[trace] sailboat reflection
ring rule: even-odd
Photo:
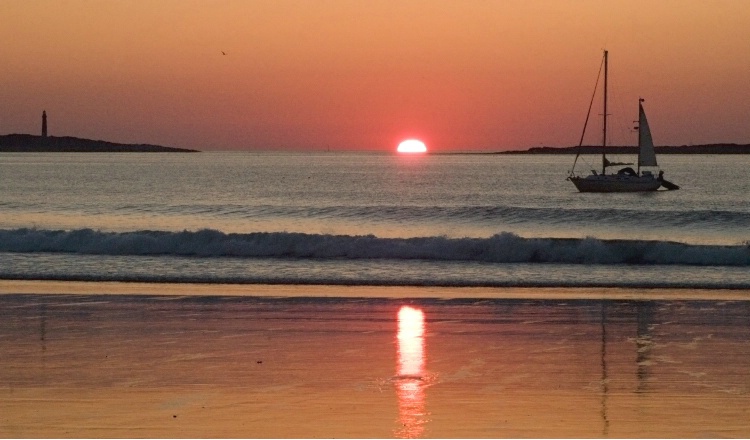
[[[426,421],[425,406],[425,385],[423,381],[425,372],[424,314],[422,310],[407,306],[401,306],[398,315],[397,354],[398,352],[397,374],[395,381],[397,390],[399,413],[399,427],[395,432],[396,438],[419,438],[424,432],[424,425]]]

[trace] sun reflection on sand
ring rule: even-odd
[[[398,352],[398,358],[396,382],[399,412],[399,427],[395,432],[395,436],[399,438],[419,438],[423,433],[426,420],[425,407],[425,385],[423,381],[425,372],[424,314],[422,310],[407,306],[402,306],[398,314],[398,332],[397,336]]]

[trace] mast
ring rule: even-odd
[[[596,81],[589,105],[578,146],[578,148],[574,162],[573,167],[570,172],[570,176],[574,176],[575,168],[577,161],[581,155],[583,143],[585,135],[591,112],[598,88],[599,81],[601,78],[602,69],[604,65],[605,58],[603,58],[596,78]]]
[[[604,52],[604,69],[603,104],[603,129],[602,152],[602,174],[605,174],[606,170],[607,160],[605,156],[606,147],[607,141],[607,102],[608,80],[608,52],[606,49]]]

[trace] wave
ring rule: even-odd
[[[31,253],[71,253],[93,255],[118,255],[151,256],[165,255],[213,258],[217,257],[327,259],[376,259],[483,262],[490,263],[548,263],[616,265],[621,264],[717,266],[750,266],[750,245],[698,245],[667,241],[643,240],[605,240],[594,238],[573,239],[553,238],[524,238],[512,233],[500,233],[488,238],[450,238],[441,236],[409,238],[381,238],[371,235],[356,236],[278,232],[228,233],[209,229],[177,232],[161,231],[104,232],[90,229],[66,230],[21,229],[0,230],[0,252]]]
[[[159,204],[145,204],[123,207],[122,211],[135,210],[158,214],[194,214],[248,218],[351,218],[388,221],[436,219],[478,221],[495,221],[500,220],[512,222],[536,221],[561,222],[574,220],[592,222],[615,220],[619,223],[634,218],[634,223],[669,224],[679,225],[688,224],[714,224],[744,226],[750,226],[750,217],[745,209],[727,210],[691,210],[681,211],[672,209],[647,211],[622,208],[609,208],[589,209],[553,206],[547,207],[527,207],[506,205],[478,206],[410,206],[383,204],[361,206],[355,203],[346,205],[308,206],[266,205],[248,206],[233,204],[209,205],[203,204],[167,206]]]
[[[395,222],[432,221],[493,222],[522,223],[529,222],[558,224],[568,222],[583,222],[593,224],[604,222],[622,225],[648,225],[661,226],[668,225],[680,227],[687,225],[703,225],[717,227],[750,227],[750,218],[747,207],[738,206],[733,210],[681,210],[674,207],[662,210],[643,210],[620,207],[600,207],[596,209],[554,206],[528,207],[512,205],[434,206],[378,204],[362,205],[353,200],[350,204],[312,205],[278,205],[264,204],[249,206],[238,204],[209,204],[205,203],[168,205],[155,203],[140,203],[136,205],[124,205],[111,208],[119,214],[135,214],[205,216],[217,218],[264,219],[352,219]],[[35,205],[23,205],[0,202],[0,207],[11,209],[36,209]],[[89,214],[101,212],[101,207],[97,205],[80,205],[79,209]],[[55,211],[67,212],[69,206],[61,205],[54,208]]]

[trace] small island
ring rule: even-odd
[[[0,152],[118,152],[199,152],[194,150],[146,144],[121,144],[98,140],[92,140],[66,136],[62,137],[48,136],[39,136],[27,134],[11,134],[7,135],[0,135]]]

